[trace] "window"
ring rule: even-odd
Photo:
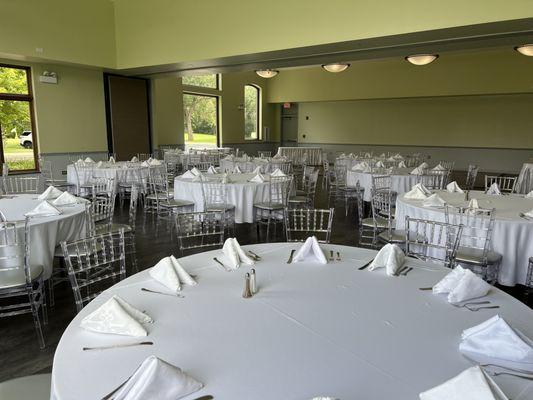
[[[186,76],[182,77],[182,84],[184,85],[200,87],[207,88],[215,89],[219,89],[219,74],[211,74],[209,75]]]
[[[184,92],[183,97],[184,121],[184,141],[186,149],[193,147],[198,148],[216,148],[218,145],[218,96]]]
[[[36,161],[37,147],[33,115],[33,100],[30,69],[26,67],[0,65],[0,129],[2,140],[0,147],[0,162],[7,163],[11,171],[27,171],[36,170]]]
[[[260,130],[261,124],[260,117],[261,89],[254,85],[245,85],[244,90],[244,120],[245,140],[260,140]]]

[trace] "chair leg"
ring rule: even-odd
[[[29,290],[28,294],[30,303],[31,310],[33,318],[39,344],[40,349],[43,350],[45,347],[44,335],[43,334],[39,316],[39,311],[37,306],[35,303],[34,298],[34,294],[32,290]]]

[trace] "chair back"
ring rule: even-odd
[[[269,182],[268,188],[269,192],[269,198],[268,205],[271,207],[282,204],[286,208],[288,204],[288,200],[293,180],[292,176],[280,177],[272,177],[271,175]]]
[[[74,295],[76,307],[78,312],[88,303],[104,290],[126,277],[125,250],[124,229],[120,229],[118,233],[106,233],[70,242],[62,242],[61,245],[71,285]]]
[[[225,219],[223,213],[215,212],[194,212],[190,213],[181,213],[175,215],[175,220],[177,235],[178,246],[181,254],[188,250],[193,250],[201,248],[216,247],[222,247],[224,240]]]
[[[4,221],[0,222],[0,271],[6,271],[24,268],[27,285],[32,281],[29,272],[29,221],[29,217],[22,221]],[[21,235],[22,228],[23,230]]]
[[[197,168],[200,172],[204,173],[208,171],[209,167],[213,165],[214,164],[208,161],[199,161],[194,163],[189,163],[188,168],[189,170],[193,168]]]
[[[406,230],[406,238],[405,245],[406,255],[421,259],[425,261],[431,261],[442,264],[447,267],[452,267],[454,263],[462,231],[462,226],[454,225],[443,222],[434,221],[411,218],[407,215],[405,224]]]
[[[466,180],[466,185],[465,189],[468,190],[473,190],[475,186],[476,179],[479,171],[479,166],[471,164],[470,164],[468,168],[468,170]]]
[[[391,231],[393,226],[392,208],[395,202],[395,193],[388,189],[380,189],[378,190],[372,190],[371,195],[372,195],[371,200],[372,215],[374,226],[376,230],[382,227],[381,221],[386,220],[387,222],[387,230]]]
[[[99,196],[111,196],[115,191],[115,178],[98,177],[94,177],[91,181],[91,193],[93,199]]]
[[[453,171],[455,164],[455,162],[453,161],[440,160],[438,164],[439,164],[445,168],[449,171]]]
[[[392,177],[389,175],[380,175],[374,176],[373,174],[372,179],[372,186],[373,190],[390,190],[392,186]]]
[[[503,175],[499,176],[495,176],[485,175],[485,193],[489,189],[492,184],[496,183],[498,186],[501,193],[508,193],[506,194],[514,193],[516,185],[517,180],[517,176],[505,176]]]
[[[135,232],[136,224],[136,219],[138,206],[139,192],[139,186],[136,184],[132,184],[130,195],[129,216],[128,223],[131,228],[132,232]]]
[[[288,175],[292,174],[292,162],[290,161],[284,161],[272,160],[271,163],[271,171],[275,171],[277,169],[281,170],[284,174]]]
[[[40,177],[31,177],[9,176],[3,176],[3,182],[4,190],[6,194],[19,194],[30,193],[35,194],[39,193],[40,183]]]
[[[258,157],[261,158],[270,158],[272,154],[272,152],[270,151],[258,151]]]
[[[329,209],[290,209],[285,212],[285,225],[287,241],[291,242],[298,241],[305,241],[310,236],[314,235],[322,243],[329,243],[331,238],[332,225],[334,213],[334,208]]]
[[[146,161],[151,158],[153,158],[153,154],[149,153],[137,153],[137,160],[138,158],[139,162]]]
[[[418,182],[424,185],[427,189],[432,190],[441,190],[445,189],[448,183],[449,171],[434,171],[430,170],[425,174],[419,175]]]

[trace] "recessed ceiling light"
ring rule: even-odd
[[[418,54],[414,55],[411,55],[404,58],[409,62],[414,65],[420,66],[429,64],[434,61],[439,57],[437,54]]]
[[[255,70],[256,74],[263,78],[271,78],[275,76],[279,73],[279,71],[270,69],[264,69],[262,70]]]
[[[515,47],[515,50],[522,54],[522,55],[529,56],[533,56],[533,44],[526,44],[519,46]]]
[[[333,73],[338,73],[343,71],[347,69],[351,65],[348,63],[331,63],[329,64],[323,64],[322,67],[323,68],[327,71]]]

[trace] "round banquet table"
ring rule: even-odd
[[[419,176],[410,174],[413,168],[396,168],[392,170],[391,177],[391,185],[392,190],[399,194],[404,193],[411,190],[412,186],[418,182]],[[358,181],[361,187],[364,188],[364,201],[370,202],[372,198],[371,194],[372,184],[372,176],[381,176],[385,174],[371,173],[367,173],[360,171],[356,171],[348,170],[347,173],[346,182],[348,187],[355,187]]]
[[[166,289],[150,278],[147,270],[132,276],[103,293],[81,311],[66,329],[56,349],[52,374],[52,399],[100,399],[126,380],[146,357],[155,355],[179,367],[206,386],[202,390],[182,398],[188,400],[211,394],[217,400],[273,400],[309,400],[315,396],[331,396],[344,400],[414,400],[421,392],[444,382],[472,365],[458,350],[462,331],[495,316],[496,310],[469,311],[446,303],[446,296],[417,290],[435,283],[450,270],[409,258],[408,265],[415,267],[406,277],[388,277],[383,268],[372,272],[357,269],[375,257],[376,252],[368,249],[334,245],[321,245],[328,254],[330,249],[341,253],[342,260],[323,265],[315,262],[286,263],[291,249],[298,248],[296,243],[273,243],[242,246],[263,257],[255,266],[259,291],[251,299],[242,298],[244,274],[251,268],[243,267],[233,272],[226,272],[212,259],[222,251],[216,250],[181,258],[180,262],[188,271],[197,275],[198,286],[183,287],[183,299],[140,291],[141,287],[157,290]],[[144,325],[149,335],[140,339],[152,341],[155,345],[82,352],[83,346],[106,346],[136,342],[139,338],[90,332],[79,327],[80,321],[113,295],[118,295],[153,318],[155,323]],[[525,335],[533,338],[533,310],[495,287],[486,298],[501,307],[497,312]],[[501,375],[493,379],[512,400],[532,399],[533,381]]]
[[[71,206],[57,206],[58,209],[62,211],[62,215],[43,217],[33,217],[30,221],[30,265],[42,265],[44,269],[44,280],[48,279],[52,274],[53,260],[56,246],[63,241],[69,241],[77,239],[81,237],[85,234],[85,204],[79,204]],[[41,201],[37,199],[37,194],[20,194],[19,195],[5,196],[0,197],[0,209],[4,214],[8,221],[17,221],[26,219],[24,214],[30,211],[38,205]]]
[[[530,211],[533,207],[533,199],[518,195],[504,195],[500,196],[488,195],[480,191],[470,191],[470,197],[478,200],[479,208],[495,208],[495,220],[492,238],[492,249],[503,256],[499,277],[499,283],[509,286],[513,286],[518,283],[525,283],[529,257],[533,256],[533,221],[527,220],[520,217],[518,213]],[[445,222],[444,208],[422,207],[422,200],[406,200],[402,196],[398,196],[396,204],[396,224],[398,229],[404,229],[406,216],[422,219]],[[449,193],[445,191],[436,191],[448,204],[458,206],[467,206],[464,193]]]
[[[85,184],[87,180],[93,177],[102,178],[115,178],[115,185],[121,182],[131,183],[137,181],[136,175],[136,171],[140,170],[143,178],[148,178],[148,168],[142,166],[140,162],[133,163],[131,162],[124,162],[120,161],[115,163],[103,163],[101,167],[94,166],[91,177],[80,174],[79,179],[81,185]],[[76,185],[77,183],[76,172],[73,164],[69,164],[67,167],[67,182]]]
[[[240,168],[242,172],[251,172],[260,165],[263,173],[267,173],[272,172],[271,163],[268,159],[254,158],[249,160],[245,160],[241,158],[237,158],[233,160],[227,159],[220,159],[220,168],[222,172],[232,172],[237,165]]]
[[[253,213],[253,203],[266,202],[269,200],[269,184],[268,180],[262,183],[250,182],[248,181],[256,175],[243,173],[241,174],[228,174],[228,203],[235,206],[235,223],[253,223],[254,214]],[[174,183],[174,195],[175,199],[189,200],[195,202],[195,210],[200,212],[204,210],[204,203],[201,182],[186,178],[176,177]],[[267,173],[264,178],[270,178]],[[213,173],[213,177],[218,176]],[[219,178],[222,175],[218,174]]]

